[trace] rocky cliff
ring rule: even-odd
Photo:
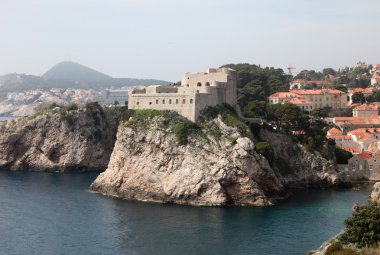
[[[88,104],[87,107],[80,109],[69,109],[65,108],[55,109],[49,109],[28,118],[23,118],[6,122],[0,123],[0,169],[13,170],[52,171],[70,172],[79,171],[102,171],[107,167],[114,144],[117,125],[117,113],[108,111],[106,114],[102,108],[95,104]]]
[[[319,156],[308,152],[284,137],[279,137],[269,133],[264,133],[272,143],[272,147],[278,147],[289,169],[282,169],[278,166],[271,167],[266,159],[255,151],[255,145],[247,127],[235,117],[226,113],[210,116],[196,125],[187,123],[183,118],[171,112],[163,112],[148,110],[130,111],[119,125],[116,143],[107,170],[98,177],[91,186],[92,190],[105,194],[133,200],[212,206],[231,205],[252,205],[256,206],[269,205],[276,199],[287,195],[286,188],[291,186],[304,187],[315,184],[338,185],[341,180],[332,163]]]
[[[320,188],[334,186],[342,186],[348,184],[350,180],[348,180],[345,174],[338,171],[334,162],[330,161],[323,157],[317,152],[309,152],[306,148],[295,141],[290,136],[263,129],[260,130],[260,138],[269,143],[274,152],[273,162],[272,167],[285,187],[290,188]]]

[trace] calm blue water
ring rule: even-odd
[[[164,205],[122,201],[89,192],[88,187],[97,174],[20,173],[0,172],[0,254],[154,254],[263,254],[304,254],[311,249],[315,248],[342,229],[344,218],[350,214],[352,204],[356,202],[364,202],[371,190],[351,191],[303,191],[286,201],[276,206],[268,208],[198,208],[186,206]]]

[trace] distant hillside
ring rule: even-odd
[[[60,63],[59,63],[53,67],[42,76],[42,78],[47,79],[59,80],[74,81],[85,81],[104,80],[113,78],[109,76],[87,67],[73,62],[65,61]]]
[[[39,89],[62,88],[87,89],[102,90],[108,88],[117,88],[129,86],[148,85],[165,85],[171,82],[161,80],[151,79],[118,78],[114,78],[76,63],[68,62],[62,62],[52,68],[41,77],[37,76],[16,73],[0,76],[0,99],[4,97],[7,92]]]

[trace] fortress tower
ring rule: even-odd
[[[201,111],[209,106],[223,105],[225,102],[235,108],[237,105],[237,87],[236,74],[234,70],[227,68],[209,68],[207,72],[195,73],[187,73],[183,76],[180,86],[151,86],[140,89],[136,89],[130,92],[128,106],[129,109],[146,109],[173,110],[194,122],[198,119]]]

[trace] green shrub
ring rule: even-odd
[[[266,142],[258,142],[256,145],[255,149],[256,151],[257,152],[265,157],[268,161],[271,166],[273,165],[274,161],[274,151],[270,144]]]
[[[342,250],[343,248],[342,244],[340,242],[336,242],[334,243],[329,246],[328,247],[325,253],[325,255],[332,255],[337,252]]]
[[[172,130],[176,137],[178,142],[182,145],[186,145],[188,142],[188,137],[192,132],[196,131],[200,131],[200,127],[194,123],[193,123],[189,121],[182,121],[177,123],[172,126]]]
[[[330,254],[333,255],[359,255],[361,254],[356,251],[352,249],[346,248],[343,249],[338,251],[337,251],[333,253]]]
[[[88,109],[92,110],[96,110],[103,111],[103,107],[97,102],[89,102],[87,103],[86,103],[85,107]]]
[[[359,211],[354,212],[350,218],[346,219],[345,223],[346,227],[343,233],[340,237],[340,241],[344,244],[353,244],[359,248],[366,247],[371,247],[377,244],[380,240],[380,205],[370,204],[361,207]]]
[[[78,109],[78,105],[72,102],[72,103],[69,104],[65,109],[68,111],[73,111]]]

